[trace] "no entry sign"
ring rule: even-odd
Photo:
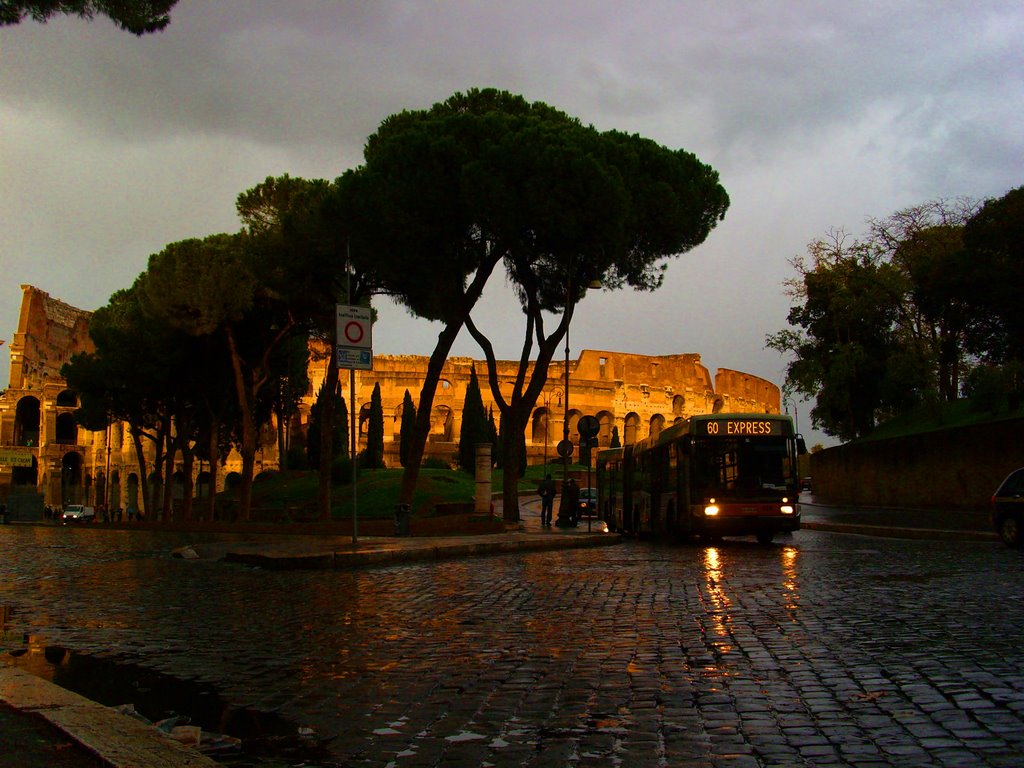
[[[371,309],[364,307],[338,304],[336,308],[337,323],[336,328],[336,344],[337,364],[339,368],[350,368],[366,370],[372,369],[372,330]]]
[[[364,307],[345,305],[337,305],[337,330],[336,343],[341,346],[354,347],[364,349],[372,349],[371,332],[371,309]]]

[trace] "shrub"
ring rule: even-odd
[[[352,477],[352,461],[346,456],[338,456],[333,461],[331,467],[331,475],[332,483],[336,485],[346,485],[351,483]]]
[[[307,455],[306,448],[301,446],[292,446],[287,453],[287,465],[290,470],[306,470],[308,467]]]

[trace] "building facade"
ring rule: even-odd
[[[77,353],[93,350],[87,329],[90,315],[25,284],[18,328],[10,345],[10,387],[0,394],[0,500],[19,493],[34,494],[53,507],[71,503],[106,504],[112,508],[138,507],[140,468],[125,424],[116,423],[100,433],[79,428],[73,416],[79,400],[60,375],[61,366]],[[533,411],[526,435],[528,463],[555,461],[555,447],[565,434],[578,446],[577,421],[584,415],[596,416],[600,425],[599,446],[609,446],[616,431],[623,445],[642,439],[690,415],[715,412],[779,413],[780,389],[769,381],[740,371],[719,369],[713,379],[697,353],[652,356],[610,351],[584,350],[568,364],[568,394],[565,361],[551,362],[545,387]],[[375,356],[372,370],[355,372],[355,411],[360,434],[364,441],[373,386],[380,385],[385,421],[385,462],[397,467],[402,405],[407,389],[417,402],[429,359],[424,355]],[[485,408],[493,407],[485,362],[455,356],[446,362],[434,401],[426,456],[454,461],[467,387],[475,367]],[[326,374],[326,348],[311,349],[310,386],[287,433],[301,444],[312,405]],[[257,456],[256,472],[275,469],[279,466],[275,428],[267,428]],[[518,369],[517,361],[498,361],[498,378],[503,394],[509,394]],[[217,474],[220,491],[227,477],[241,468],[240,456],[233,452]],[[195,470],[200,490],[211,475],[199,465]],[[341,375],[342,395],[350,403],[349,376]]]

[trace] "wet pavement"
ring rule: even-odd
[[[33,636],[25,657],[43,658],[45,648],[60,647],[117,666],[131,665],[207,687],[238,710],[272,714],[295,727],[310,728],[325,751],[320,765],[537,765],[708,766],[835,765],[1020,766],[1024,752],[1024,655],[1018,642],[1024,628],[1024,558],[992,541],[871,538],[806,529],[766,547],[738,539],[715,547],[626,542],[618,546],[388,565],[352,571],[275,571],[208,559],[178,560],[169,555],[187,535],[12,527],[0,529],[0,605],[8,606],[8,629]],[[230,537],[211,537],[193,545],[235,546]],[[62,661],[48,672],[60,682]]]

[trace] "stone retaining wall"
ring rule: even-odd
[[[1011,470],[1024,465],[1024,419],[1012,419],[991,424],[942,430],[901,438],[849,444],[825,450],[811,456],[811,471],[815,499],[827,504],[899,507],[928,507],[978,509],[988,507],[992,493]]]

